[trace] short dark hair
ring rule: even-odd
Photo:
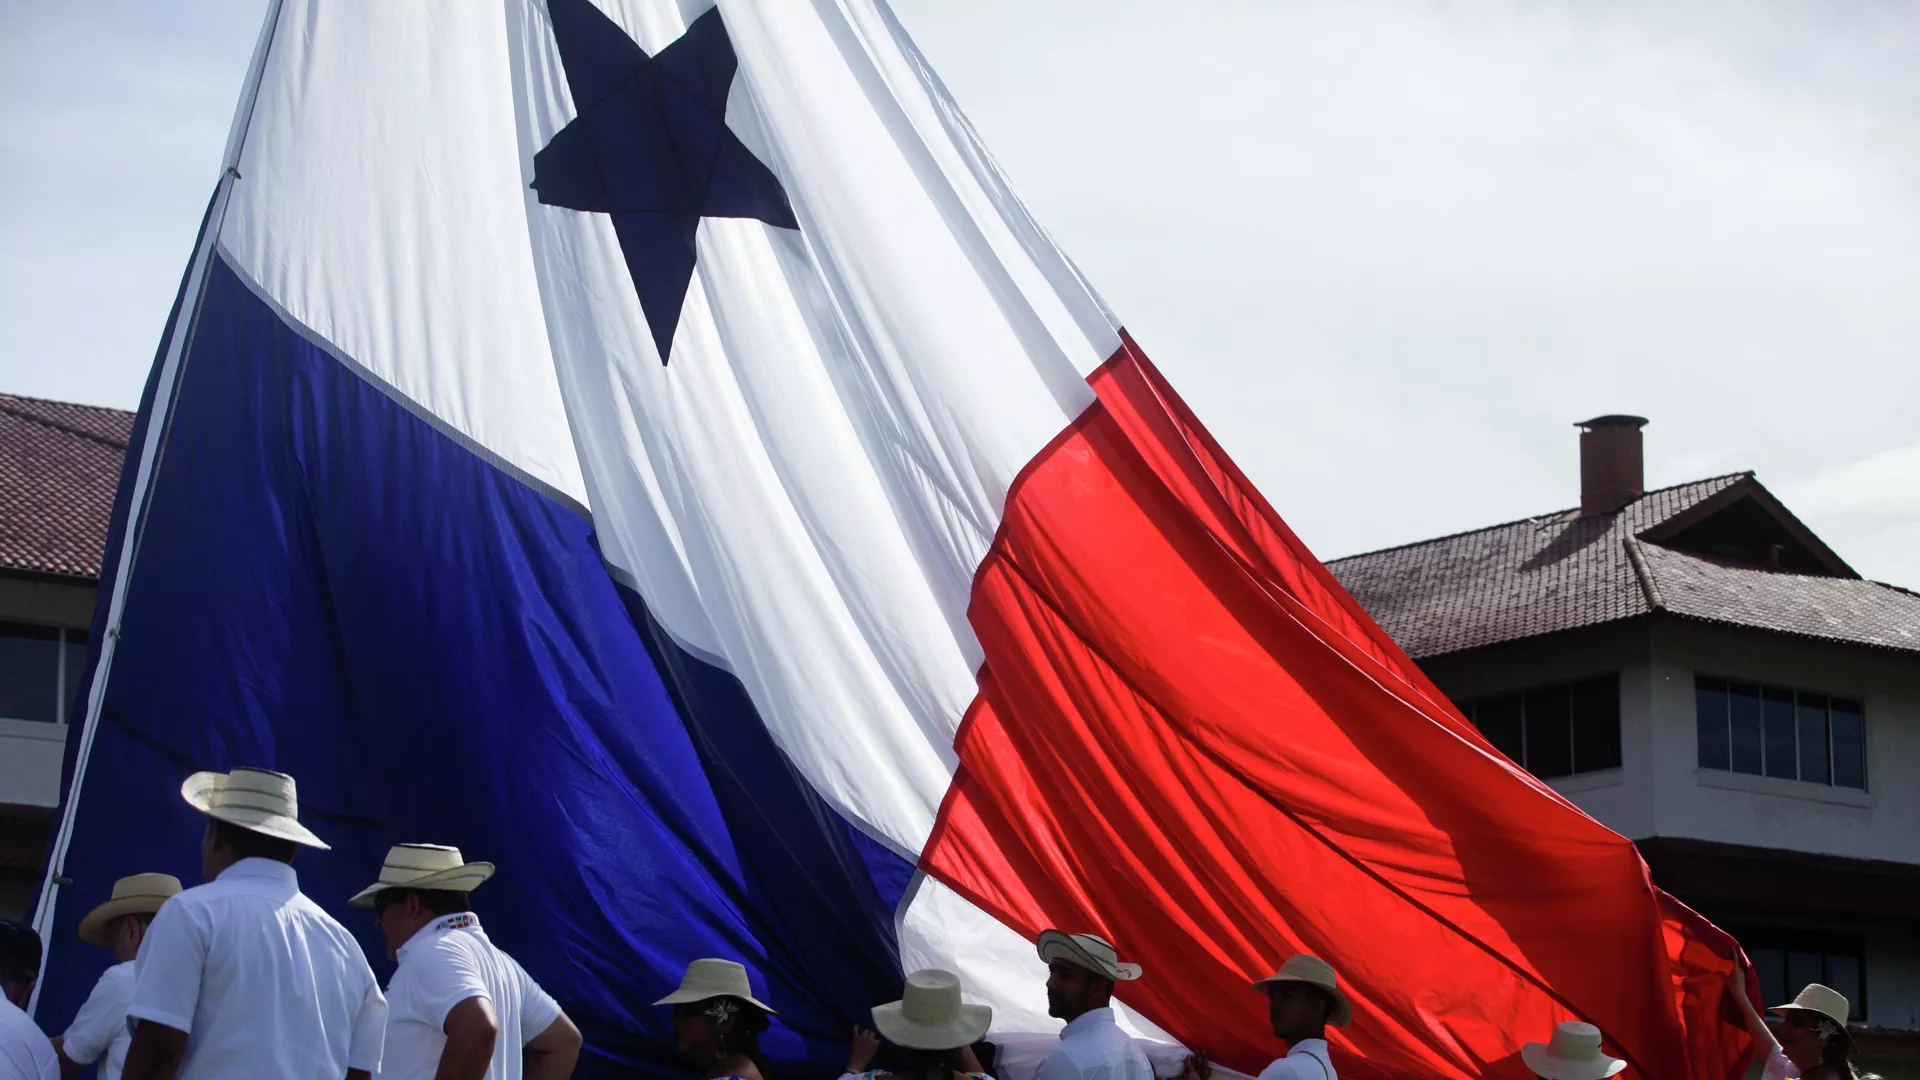
[[[399,901],[409,894],[418,897],[423,908],[437,916],[442,916],[471,910],[470,894],[466,892],[445,890],[412,889],[401,887],[384,889],[375,896],[374,905],[377,911]]]
[[[13,988],[28,986],[37,980],[42,956],[42,944],[39,934],[29,925],[8,920],[0,920],[0,987]]]
[[[218,818],[210,818],[213,829],[224,845],[232,849],[239,858],[264,858],[290,864],[299,850],[299,845],[293,841],[270,836]]]

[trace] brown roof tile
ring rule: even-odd
[[[135,415],[126,411],[0,394],[0,570],[98,579],[116,487]]]
[[[1657,609],[1693,618],[1884,647],[1920,650],[1920,596],[1850,576],[1816,577],[1722,564],[1636,538],[1693,509],[1717,514],[1720,502],[1750,495],[1772,506],[1779,505],[1747,472],[1652,491],[1613,514],[1584,517],[1570,510],[1328,562],[1329,569],[1410,656],[1425,657],[1648,614]]]

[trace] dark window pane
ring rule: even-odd
[[[1719,680],[1696,678],[1696,700],[1699,768],[1726,770],[1730,769],[1730,753],[1728,719],[1728,698],[1726,684]]]
[[[39,722],[57,722],[59,633],[58,629],[0,622],[0,717]]]
[[[75,699],[84,670],[87,657],[87,641],[85,631],[67,630],[64,647],[65,683],[62,689],[62,696],[65,709],[64,719],[73,724],[84,717],[84,703],[76,704]]]
[[[1851,1006],[1851,1020],[1864,1021],[1864,1000],[1860,985],[1860,963],[1858,958],[1853,956],[1828,954],[1826,959],[1824,984],[1837,991],[1848,999]]]
[[[1828,760],[1827,700],[1819,695],[1800,694],[1798,700],[1798,723],[1800,780],[1823,784],[1829,783]]]
[[[1786,956],[1782,950],[1771,948],[1755,948],[1747,951],[1760,985],[1761,1001],[1767,1003],[1781,1003],[1791,999],[1792,993],[1787,990]]]
[[[1582,773],[1621,767],[1621,739],[1619,717],[1618,682],[1615,675],[1574,684],[1571,689],[1573,736],[1573,772]]]
[[[1762,774],[1762,755],[1759,688],[1753,685],[1733,683],[1729,685],[1729,707],[1731,746],[1731,768],[1734,772],[1756,775]]]
[[[1765,776],[1796,780],[1798,776],[1796,752],[1797,743],[1794,699],[1791,691],[1769,688],[1764,691],[1763,710],[1763,734],[1765,753]]]
[[[1481,733],[1498,749],[1517,764],[1525,765],[1522,747],[1521,703],[1519,696],[1506,696],[1482,700],[1474,704],[1474,720]]]
[[[1543,779],[1568,776],[1573,772],[1570,697],[1568,688],[1563,686],[1529,692],[1525,696],[1524,709],[1526,765],[1533,774]]]
[[[1787,952],[1787,997],[1795,995],[1807,985],[1821,982],[1825,975],[1822,954],[1815,952],[1805,952],[1795,950]]]
[[[1864,740],[1863,717],[1860,702],[1833,699],[1830,704],[1830,712],[1833,785],[1859,789],[1865,789]]]

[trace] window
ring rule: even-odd
[[[1864,944],[1858,936],[1805,932],[1779,927],[1728,928],[1748,953],[1759,982],[1763,1002],[1773,1004],[1789,1001],[1810,982],[1825,985],[1847,997],[1853,1022],[1866,1021]]]
[[[1459,708],[1494,746],[1538,777],[1548,779],[1621,767],[1618,682],[1616,673],[1597,678],[1461,702]]]
[[[85,665],[88,638],[85,631],[0,621],[0,718],[50,723],[65,723]]]
[[[1699,767],[1834,786],[1865,790],[1863,709],[1860,701],[1815,693],[1702,676],[1696,676],[1696,703]]]

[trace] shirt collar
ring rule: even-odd
[[[1327,1041],[1323,1039],[1305,1039],[1290,1045],[1286,1056],[1291,1057],[1304,1054],[1316,1048],[1323,1054],[1327,1051],[1328,1045]]]
[[[266,880],[298,888],[297,873],[290,864],[271,859],[256,857],[242,858],[221,872],[216,879],[222,881],[243,879]]]
[[[1115,1024],[1114,1012],[1111,1007],[1102,1007],[1087,1011],[1067,1024],[1060,1033],[1062,1039],[1081,1034],[1095,1027]]]
[[[480,925],[475,914],[469,911],[454,913],[439,917],[422,927],[395,951],[395,963],[403,962],[409,949],[423,940],[445,932],[456,930],[465,930],[476,933],[480,932]]]

